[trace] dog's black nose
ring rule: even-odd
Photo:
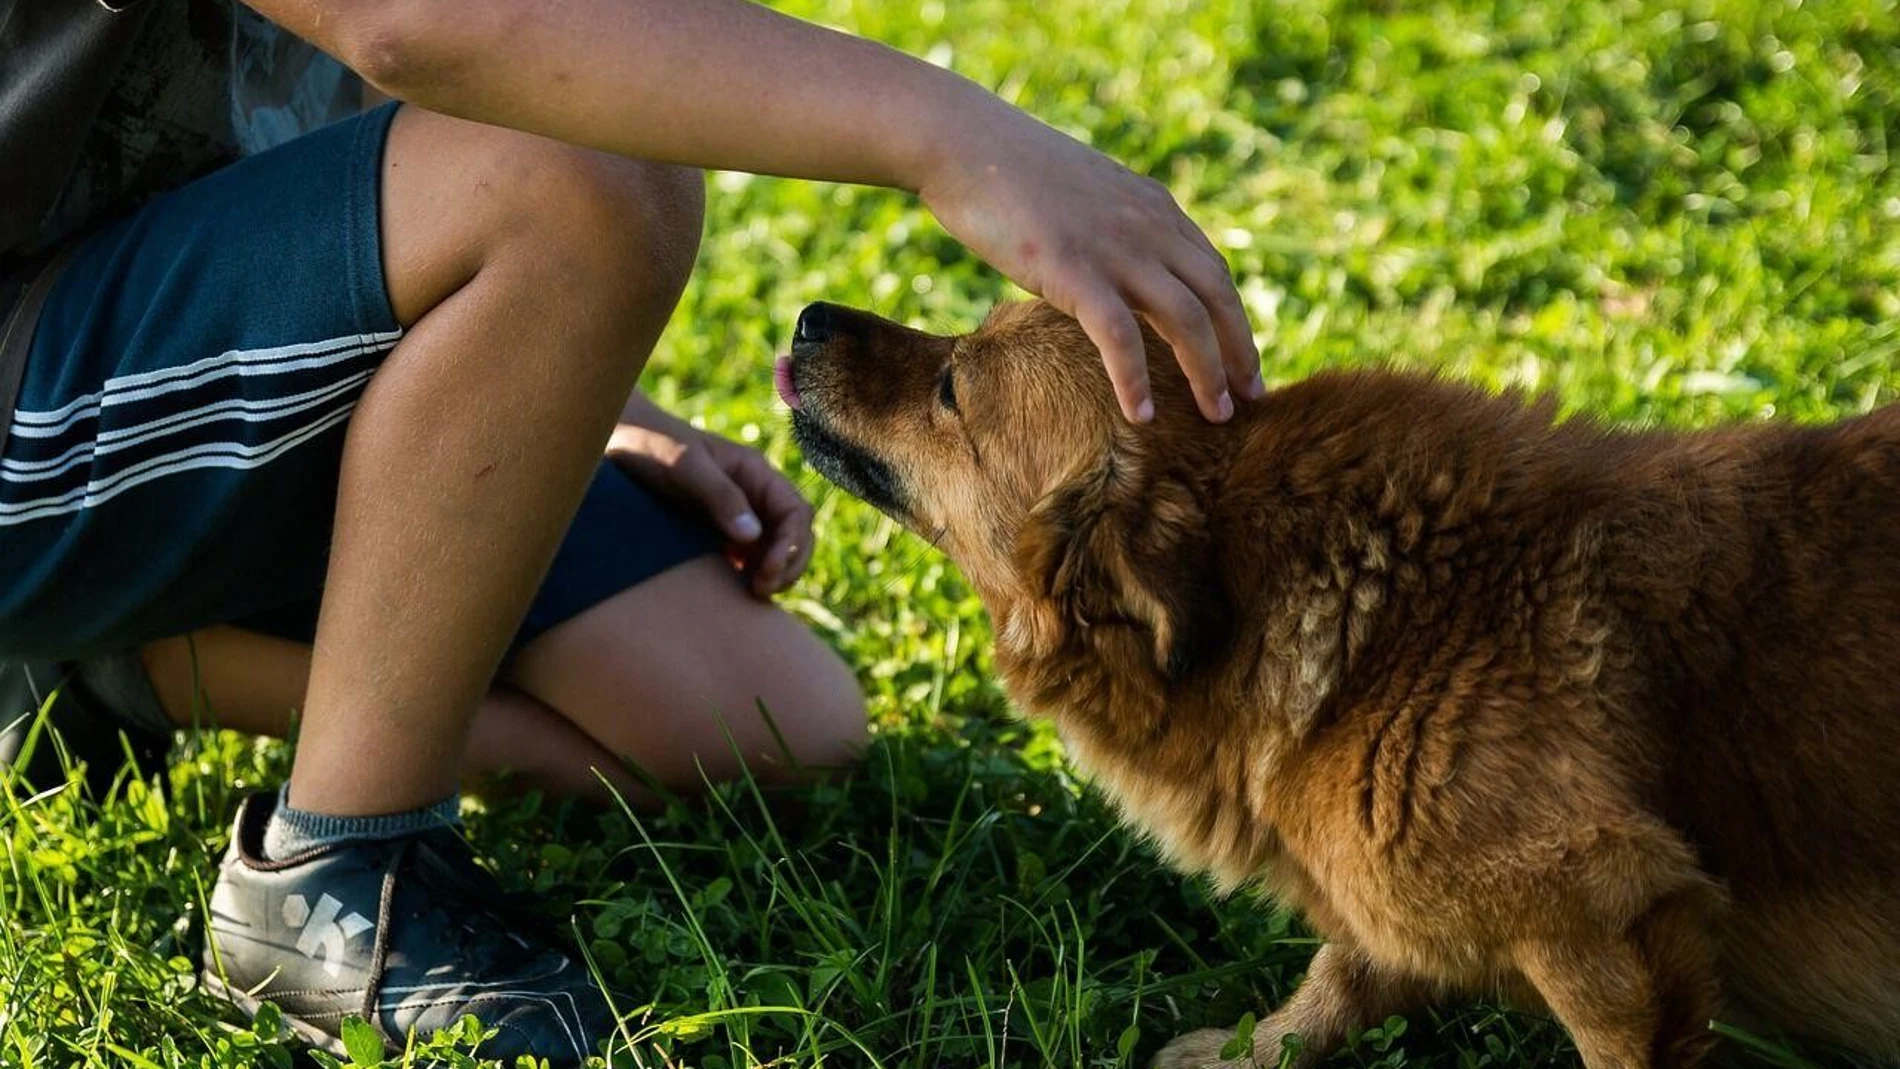
[[[809,305],[801,312],[797,320],[793,339],[795,343],[821,344],[831,336],[831,308],[821,301]]]

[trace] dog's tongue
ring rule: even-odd
[[[777,358],[774,369],[774,380],[778,394],[788,407],[794,410],[801,409],[802,402],[795,384],[791,357],[782,355]]]

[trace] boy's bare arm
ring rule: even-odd
[[[1258,351],[1223,260],[1162,188],[1020,112],[964,79],[878,44],[785,17],[745,0],[246,0],[260,12],[324,48],[390,95],[446,114],[513,127],[628,156],[759,173],[890,186],[917,192],[950,232],[1015,281],[1077,317],[1101,349],[1127,414],[1140,419],[1150,394],[1134,312],[1144,312],[1174,347],[1208,417],[1222,420],[1232,409],[1226,391],[1258,392]]]

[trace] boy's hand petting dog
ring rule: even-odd
[[[1135,315],[1140,312],[1170,345],[1205,418],[1222,423],[1234,413],[1233,392],[1254,400],[1266,394],[1251,328],[1225,261],[1161,183],[1134,173],[1104,155],[1011,108],[997,105],[978,121],[963,122],[973,136],[934,155],[918,189],[927,206],[950,233],[1007,276],[1077,320],[1103,357],[1123,415],[1139,423],[1152,418],[1153,405],[1143,339]]]
[[[695,428],[635,394],[609,440],[606,454],[631,476],[654,492],[697,504],[730,540],[728,551],[755,595],[765,598],[786,590],[802,575],[811,557],[813,511],[792,483],[755,450]]]

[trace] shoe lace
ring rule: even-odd
[[[404,838],[391,854],[381,881],[375,941],[363,1001],[362,1016],[389,1040],[378,1009],[386,975],[398,884],[405,873],[449,893],[422,896],[428,906],[411,914],[413,920],[424,921],[431,914],[463,934],[465,960],[499,961],[543,953],[566,942],[564,933],[538,910],[539,902],[532,895],[505,891],[495,877],[474,860],[473,853],[454,830],[444,828]],[[452,898],[459,909],[452,914],[444,900]]]

